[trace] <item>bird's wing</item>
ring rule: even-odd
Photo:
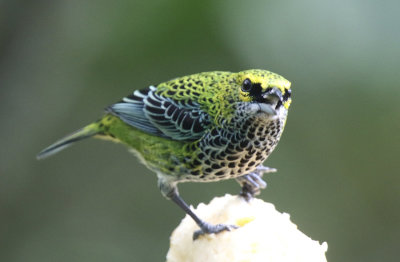
[[[210,118],[208,114],[201,110],[200,105],[192,101],[176,101],[156,93],[157,87],[150,86],[149,88],[142,90],[137,90],[132,94],[124,98],[118,103],[114,104],[108,108],[108,112],[120,118],[124,122],[145,132],[160,136],[177,140],[195,140],[199,138],[204,134],[205,130],[210,124]]]

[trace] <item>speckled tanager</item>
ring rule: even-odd
[[[267,185],[261,178],[263,173],[276,172],[274,168],[263,167],[263,163],[272,152],[279,141],[284,128],[291,100],[291,83],[281,76],[266,70],[247,70],[235,73],[216,71],[195,74],[177,78],[140,90],[135,91],[118,102],[108,107],[103,117],[55,143],[39,153],[38,158],[41,159],[49,156],[80,140],[91,137],[110,139],[127,145],[143,163],[158,175],[158,186],[165,197],[172,200],[194,219],[201,229],[194,233],[194,238],[206,233],[216,233],[234,228],[234,225],[210,224],[197,217],[179,195],[177,185],[181,182],[209,182],[235,178],[242,187],[241,195],[249,199]]]

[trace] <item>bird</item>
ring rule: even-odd
[[[110,140],[124,144],[132,151],[145,166],[157,175],[159,188],[163,196],[175,203],[196,222],[200,229],[193,233],[193,240],[204,234],[218,233],[235,229],[236,225],[214,224],[208,223],[197,216],[179,194],[177,184],[184,182],[211,182],[235,178],[241,187],[240,195],[249,201],[266,186],[266,182],[261,178],[264,173],[276,172],[276,169],[264,166],[264,162],[273,151],[280,139],[285,126],[289,108],[292,101],[291,94],[291,83],[283,77],[270,71],[259,69],[251,69],[237,72],[215,71],[199,73],[176,78],[156,85],[151,85],[143,89],[138,89],[118,102],[107,107],[103,116],[98,120],[61,139],[43,150],[37,155],[37,159],[43,159],[58,152],[76,142],[91,137]]]

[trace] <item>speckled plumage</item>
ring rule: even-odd
[[[174,200],[173,195],[178,195],[176,184],[184,181],[205,182],[236,178],[244,187],[248,185],[248,190],[258,189],[246,175],[253,174],[262,175],[262,165],[278,143],[286,122],[287,112],[291,102],[290,82],[278,75],[264,70],[247,70],[236,73],[226,72],[206,72],[177,78],[142,90],[138,90],[107,108],[105,117],[87,126],[68,137],[63,139],[41,152],[38,157],[43,158],[80,139],[92,136],[113,140],[128,145],[148,168],[157,173],[162,194]]]

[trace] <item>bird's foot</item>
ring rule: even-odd
[[[272,173],[278,172],[277,171],[277,169],[268,167],[266,166],[261,165],[257,167],[253,172],[253,173],[257,173],[261,178],[263,174]]]
[[[255,196],[260,194],[261,188],[265,188],[266,186],[266,185],[265,181],[261,180],[263,183],[264,181],[265,186],[262,187],[257,185],[258,186],[253,186],[255,185],[247,183],[243,183],[242,188],[239,195],[245,199],[247,201],[249,201],[255,197]]]
[[[207,234],[217,234],[223,231],[230,231],[233,229],[237,229],[238,227],[239,226],[232,225],[218,224],[214,225],[207,223],[204,222],[201,227],[201,229],[194,232],[193,235],[193,240],[195,240],[199,238],[201,236]]]
[[[242,189],[240,193],[240,196],[244,197],[246,201],[250,201],[256,195],[260,194],[261,189],[262,189],[266,188],[267,184],[262,178],[263,173],[272,173],[278,171],[274,168],[270,168],[262,165],[259,165],[253,172],[237,178],[238,183],[242,186]]]

